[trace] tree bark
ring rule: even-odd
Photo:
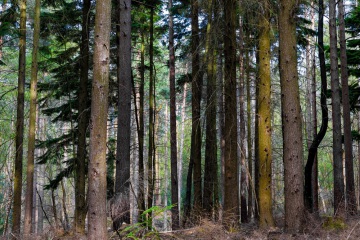
[[[347,208],[347,213],[354,215],[356,214],[357,210],[355,192],[354,169],[353,168],[353,156],[352,139],[351,130],[350,107],[349,98],[348,75],[348,70],[346,48],[345,23],[344,19],[345,17],[344,0],[338,0],[338,13],[339,29],[340,51],[341,73],[342,97],[343,114],[344,136],[345,163],[346,194]]]
[[[35,143],[37,112],[37,97],[38,65],[38,51],[39,47],[40,27],[40,0],[36,0],[35,3],[34,28],[33,37],[32,62],[31,71],[30,98],[30,105],[29,128],[28,146],[27,161],[27,178],[26,185],[25,206],[24,229],[23,233],[25,237],[32,233],[32,223],[34,220],[33,212],[34,190],[34,173]]]
[[[92,91],[91,112],[90,139],[90,156],[88,174],[89,183],[88,198],[88,206],[89,210],[88,223],[88,239],[107,239],[106,192],[107,187],[106,178],[106,145],[108,101],[109,81],[109,54],[110,46],[111,0],[102,0],[97,2],[96,1],[95,30],[94,35],[95,39],[94,50],[94,63]]]
[[[171,160],[171,203],[175,206],[171,209],[172,215],[171,214],[172,222],[172,229],[179,229],[179,223],[178,200],[178,171],[177,167],[178,163],[177,154],[177,142],[176,119],[176,100],[175,77],[175,57],[174,40],[173,17],[171,12],[172,10],[172,0],[169,0],[169,12],[170,10],[169,19],[169,68],[170,73],[169,77],[170,85],[170,124]]]
[[[342,145],[341,122],[340,95],[339,84],[338,61],[337,41],[336,22],[336,0],[329,0],[329,21],[330,43],[330,69],[331,79],[332,101],[332,108],[333,130],[333,164],[334,170],[333,169],[334,178],[334,212],[336,216],[345,216],[345,207],[344,184],[343,168],[342,155]]]
[[[208,21],[206,35],[206,58],[207,70],[206,68],[207,76],[207,92],[206,115],[206,132],[205,155],[205,165],[203,199],[203,207],[210,218],[216,203],[215,200],[215,186],[217,186],[217,154],[216,116],[216,104],[217,100],[216,83],[216,53],[213,46],[214,42],[213,17],[214,0],[208,2],[207,10]]]
[[[200,125],[201,98],[202,80],[200,72],[200,64],[199,47],[200,43],[199,34],[199,25],[198,21],[199,13],[199,4],[198,0],[192,0],[191,9],[191,32],[192,70],[192,126],[191,157],[193,164],[193,174],[194,196],[194,208],[197,209],[202,206],[202,197],[201,156],[201,123]]]
[[[270,52],[270,12],[268,0],[263,0],[261,3],[263,11],[259,16],[259,61],[258,100],[257,102],[258,106],[258,111],[257,115],[258,121],[258,142],[259,176],[259,223],[261,228],[265,228],[274,227],[275,225],[272,213],[272,153],[272,148],[271,137],[272,133],[271,118],[271,76],[270,61],[271,57]]]
[[[225,69],[225,109],[225,125],[224,129],[225,147],[225,171],[224,194],[224,217],[223,222],[228,227],[233,225],[237,226],[239,218],[239,193],[235,186],[238,186],[238,175],[237,136],[237,125],[236,96],[236,4],[236,0],[224,0],[224,7],[225,26],[224,45]]]
[[[15,142],[16,149],[16,153],[14,171],[14,187],[13,210],[13,216],[12,233],[14,234],[14,238],[19,237],[21,224],[21,206],[22,184],[22,173],[23,165],[22,161],[23,155],[23,146],[24,124],[24,103],[25,81],[26,59],[26,0],[19,0],[20,12],[19,47],[19,55],[18,78],[18,84],[17,107],[16,136]]]
[[[74,222],[75,232],[82,234],[85,233],[86,203],[86,192],[85,187],[86,183],[86,158],[87,154],[86,149],[86,135],[89,122],[88,99],[88,89],[89,79],[88,75],[89,67],[89,38],[90,20],[89,16],[90,10],[90,0],[83,0],[82,19],[81,41],[80,48],[80,83],[78,97],[79,95],[78,108],[78,133],[77,156],[77,163],[75,166],[75,173],[76,177],[75,182],[75,216]]]
[[[298,4],[296,0],[280,0],[279,25],[279,35],[280,39],[279,43],[280,51],[280,73],[281,95],[282,117],[283,139],[283,153],[284,169],[285,191],[285,229],[289,232],[294,232],[298,231],[302,228],[304,220],[304,203],[303,194],[304,190],[303,179],[303,148],[302,127],[298,77],[297,70],[296,15]]]

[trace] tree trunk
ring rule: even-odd
[[[303,147],[302,128],[298,78],[297,70],[296,17],[297,1],[293,0],[289,1],[285,0],[280,0],[279,22],[280,52],[280,74],[281,94],[283,141],[284,181],[285,179],[285,229],[290,232],[299,231],[303,225],[304,219],[304,203],[303,194],[304,190],[303,179]]]
[[[213,17],[214,3],[216,3],[212,0],[208,2],[207,11],[208,20],[206,36],[206,47],[207,81],[206,123],[206,132],[205,155],[205,165],[203,199],[203,207],[210,218],[215,205],[215,186],[217,186],[217,171],[216,173],[217,165],[217,145],[216,122],[216,104],[217,100],[216,85],[216,53],[213,46],[214,42]]]
[[[334,168],[333,172],[334,176],[334,212],[336,216],[345,216],[345,207],[344,184],[343,168],[342,157],[342,145],[341,122],[340,95],[339,84],[338,61],[337,43],[336,22],[336,0],[329,0],[329,21],[330,43],[330,69],[331,79],[332,101],[332,108],[333,130],[333,162]]]
[[[259,49],[258,53],[259,55],[258,92],[258,111],[257,115],[258,121],[258,142],[259,176],[259,223],[261,228],[267,228],[276,226],[272,215],[272,155],[272,147],[271,138],[272,132],[271,119],[271,76],[270,61],[271,57],[270,52],[270,12],[268,0],[263,0],[261,3],[263,11],[259,16]]]
[[[79,95],[78,108],[78,133],[77,156],[77,163],[75,166],[75,176],[76,174],[75,183],[75,217],[74,222],[75,232],[81,234],[85,233],[86,203],[86,192],[85,188],[86,182],[86,155],[87,157],[86,148],[86,134],[89,123],[88,101],[88,87],[89,81],[88,77],[89,65],[89,28],[90,20],[89,16],[90,10],[90,0],[83,0],[82,19],[81,41],[80,48],[80,83],[78,97]]]
[[[25,207],[24,232],[23,231],[24,237],[32,233],[32,223],[34,220],[33,211],[34,189],[34,172],[35,142],[36,125],[37,115],[37,101],[38,61],[39,35],[40,37],[40,0],[36,0],[35,5],[34,26],[33,39],[32,60],[31,73],[30,96],[30,108],[29,125],[29,129],[27,163],[27,179],[26,184]]]
[[[236,4],[236,0],[224,0],[224,7],[225,26],[224,45],[225,69],[225,92],[224,90],[225,98],[225,126],[224,130],[225,146],[225,171],[224,194],[224,224],[228,227],[233,226],[237,226],[239,218],[239,193],[235,186],[238,186],[238,178],[237,134],[237,125],[236,96]]]
[[[347,208],[347,212],[352,215],[356,214],[357,208],[356,204],[355,189],[354,173],[353,164],[353,156],[352,141],[351,130],[350,107],[349,99],[348,76],[348,71],[347,60],[346,47],[345,24],[344,17],[345,19],[344,0],[338,0],[338,14],[339,28],[340,50],[341,74],[342,96],[343,115],[344,135],[345,164],[346,193]]]
[[[238,102],[239,106],[239,139],[240,147],[239,152],[240,162],[240,206],[241,222],[244,223],[248,222],[247,196],[247,178],[246,155],[246,137],[245,128],[246,124],[245,115],[245,77],[244,52],[245,54],[244,47],[244,42],[243,19],[241,16],[239,19],[240,35],[239,46],[240,44],[239,51],[239,69],[240,73],[239,82],[239,87],[238,85],[239,92],[238,96],[239,98]],[[239,0],[239,5],[241,2]]]
[[[110,46],[111,0],[103,0],[96,3],[95,26],[94,62],[91,110],[90,143],[90,154],[88,174],[89,183],[88,198],[88,206],[89,210],[88,223],[88,239],[107,239],[106,192],[107,187],[106,178],[106,146],[108,99],[109,83],[109,52]]]
[[[170,131],[171,137],[170,135],[171,149],[171,193],[172,205],[175,206],[171,209],[172,215],[172,229],[179,229],[179,223],[178,200],[178,187],[177,150],[177,144],[176,121],[176,100],[175,77],[175,57],[174,40],[173,17],[171,12],[172,8],[172,0],[169,0],[169,8],[170,12],[169,19],[169,69],[170,73],[169,77],[170,85]]]
[[[154,167],[155,153],[155,130],[154,126],[155,122],[155,94],[154,71],[154,64],[153,60],[154,58],[153,54],[154,28],[154,8],[151,8],[150,19],[150,41],[149,52],[150,64],[149,99],[149,131],[148,138],[149,136],[148,159],[148,178],[147,207],[148,209],[152,208],[153,196],[155,171]],[[150,211],[148,218],[148,228],[152,228],[151,213]]]
[[[202,80],[200,72],[200,66],[199,47],[200,43],[199,34],[199,25],[198,21],[199,13],[199,4],[198,0],[192,0],[191,9],[191,32],[192,70],[192,127],[191,150],[191,157],[194,169],[193,170],[194,198],[194,208],[197,209],[202,206],[202,180],[201,173],[202,175],[201,164],[201,123],[200,125],[201,98]]]
[[[14,187],[13,210],[13,216],[12,233],[14,234],[14,238],[19,237],[21,224],[21,206],[22,184],[22,170],[23,166],[22,162],[23,152],[24,119],[24,103],[25,81],[26,59],[26,0],[19,0],[20,14],[19,42],[19,57],[18,80],[17,112],[16,131],[16,137],[15,141],[16,149],[16,153],[14,171]]]

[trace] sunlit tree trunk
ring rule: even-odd
[[[88,239],[92,240],[107,239],[106,192],[107,187],[106,178],[106,145],[108,101],[109,81],[109,60],[110,40],[111,4],[111,0],[101,0],[96,2],[95,27],[94,38],[94,63],[92,91],[91,112],[90,139],[90,154],[88,174],[89,183],[88,198],[88,207],[89,211],[88,222]]]
[[[225,125],[224,129],[225,147],[225,171],[224,194],[224,217],[223,221],[225,225],[230,226],[238,223],[239,217],[239,191],[237,190],[238,182],[238,176],[237,135],[237,127],[236,94],[236,16],[236,12],[237,0],[224,0],[224,15],[225,19],[224,42],[225,72],[225,89],[224,87],[225,101],[224,109],[225,115]]]
[[[296,12],[298,1],[294,0],[280,0],[279,23],[279,35],[280,39],[279,43],[280,53],[280,73],[281,95],[282,118],[283,140],[283,151],[285,190],[285,229],[290,232],[298,231],[302,228],[304,220],[304,204],[303,193],[304,189],[303,176],[303,149],[302,126],[297,67],[297,63],[296,24]]]
[[[345,214],[345,206],[344,183],[343,169],[342,154],[342,145],[341,122],[340,95],[339,84],[338,61],[337,41],[336,22],[336,0],[329,0],[329,21],[330,43],[330,69],[331,79],[332,101],[332,109],[333,131],[333,164],[334,170],[333,169],[334,178],[334,211],[335,215],[342,216]]]
[[[263,0],[261,4],[263,11],[259,16],[259,61],[258,100],[258,111],[257,115],[258,121],[258,142],[259,174],[259,223],[261,228],[267,228],[275,226],[274,220],[272,214],[272,154],[272,147],[271,138],[272,132],[271,119],[271,76],[270,61],[271,57],[270,52],[270,12],[268,0]]]
[[[19,55],[18,78],[18,85],[17,108],[16,135],[15,141],[16,153],[14,169],[14,187],[13,210],[13,217],[12,232],[15,236],[13,237],[16,238],[20,234],[21,216],[21,206],[22,184],[22,173],[23,165],[22,161],[23,155],[23,146],[24,124],[24,101],[25,81],[26,59],[26,0],[19,0],[20,14],[19,44]]]
[[[35,142],[36,125],[37,113],[37,100],[38,60],[39,37],[40,35],[40,0],[36,0],[35,3],[34,28],[33,37],[32,62],[31,71],[30,98],[30,105],[29,128],[28,146],[27,163],[27,176],[25,202],[25,210],[24,233],[24,237],[32,233],[32,224],[34,220],[33,212],[34,190],[34,172]]]
[[[340,51],[341,73],[341,82],[343,114],[344,136],[345,163],[346,194],[347,208],[347,212],[352,215],[356,214],[357,208],[356,204],[355,189],[354,173],[353,164],[353,158],[352,139],[351,130],[350,107],[349,99],[348,76],[348,71],[347,60],[346,47],[345,24],[344,20],[345,16],[344,1],[340,0],[338,2],[338,13],[339,29]]]

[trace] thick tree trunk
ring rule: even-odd
[[[80,83],[78,97],[79,95],[78,108],[78,134],[77,157],[77,163],[75,166],[75,173],[76,177],[75,182],[75,217],[74,222],[75,232],[82,234],[85,233],[86,203],[86,192],[85,187],[86,178],[85,174],[86,170],[86,134],[89,123],[88,100],[88,87],[89,81],[88,77],[89,65],[89,28],[90,20],[89,16],[90,8],[90,0],[83,0],[82,21],[80,52],[81,56],[80,67]]]
[[[38,61],[38,54],[40,31],[40,0],[36,0],[35,5],[34,26],[33,39],[32,60],[31,73],[30,96],[30,105],[29,128],[28,146],[27,161],[27,176],[25,202],[24,236],[26,236],[32,233],[32,224],[34,220],[33,210],[34,192],[34,175],[35,141],[36,125],[37,115],[37,101]]]
[[[238,186],[238,170],[237,141],[237,125],[236,96],[236,4],[236,0],[224,0],[224,7],[225,26],[224,45],[225,67],[225,92],[224,90],[225,98],[225,126],[224,130],[225,146],[225,171],[224,194],[224,217],[223,221],[226,226],[237,225],[239,218],[239,192],[235,186]]]
[[[96,3],[95,26],[95,30],[94,35],[95,39],[94,50],[94,74],[92,88],[91,117],[90,136],[90,154],[88,174],[89,183],[88,198],[88,206],[89,210],[88,223],[88,239],[92,240],[103,239],[107,239],[106,192],[107,187],[106,178],[106,145],[108,101],[109,81],[109,54],[110,46],[111,0],[103,0]]]
[[[216,115],[216,104],[217,100],[216,85],[216,59],[215,50],[213,46],[214,41],[213,32],[213,16],[214,0],[208,2],[207,9],[208,22],[206,36],[206,58],[207,70],[206,68],[207,76],[207,92],[206,115],[206,132],[205,155],[205,165],[203,199],[203,207],[210,218],[214,209],[215,199],[215,187],[218,180],[216,175],[217,163],[217,152]]]
[[[263,0],[261,4],[263,11],[259,17],[259,52],[259,64],[258,97],[257,103],[258,105],[258,111],[257,115],[258,121],[258,144],[259,173],[259,223],[261,228],[267,228],[276,226],[272,215],[272,155],[272,148],[271,137],[272,133],[271,118],[271,78],[270,61],[271,57],[270,52],[270,12],[268,0]]]
[[[284,181],[285,179],[285,229],[290,232],[298,231],[302,228],[304,220],[304,203],[303,194],[304,190],[303,175],[303,148],[302,127],[298,77],[297,70],[296,17],[297,1],[293,0],[289,1],[285,0],[280,0],[279,25],[279,34],[280,40],[279,44],[280,50],[280,74],[281,94],[283,141]]]
[[[351,129],[350,108],[349,97],[347,60],[346,47],[345,24],[344,20],[345,16],[344,1],[340,0],[338,2],[338,14],[339,28],[340,50],[341,74],[342,96],[343,115],[344,135],[345,164],[346,193],[347,208],[347,212],[352,215],[356,214],[357,208],[356,204],[355,189],[354,173],[353,164],[353,155],[352,142]]]
[[[342,145],[341,122],[340,95],[339,84],[338,61],[337,41],[336,22],[336,0],[329,0],[329,21],[330,43],[330,69],[331,79],[332,101],[332,109],[333,131],[333,162],[334,168],[333,172],[334,176],[334,212],[336,216],[345,216],[345,206],[344,183],[343,169],[342,154]]]
[[[132,91],[131,76],[131,6],[131,0],[119,0],[118,7],[119,18],[118,55],[118,94],[119,98],[118,107],[118,118],[117,149],[115,194],[124,193],[128,194],[130,183],[130,132],[131,110],[131,95]]]
[[[19,237],[21,224],[21,206],[22,184],[22,171],[23,165],[22,161],[23,155],[23,146],[24,124],[24,103],[25,81],[26,59],[26,0],[19,0],[20,14],[19,45],[18,87],[17,106],[16,136],[15,142],[16,149],[16,153],[14,169],[14,187],[13,210],[13,216],[12,233],[14,234],[14,238]]]
[[[178,200],[178,171],[177,167],[178,163],[177,156],[177,148],[176,113],[176,100],[175,77],[175,57],[174,40],[173,17],[171,12],[169,18],[169,68],[170,73],[169,77],[170,85],[170,126],[171,158],[171,201],[174,206],[171,210],[172,214],[172,229],[179,229],[179,223]],[[172,0],[169,0],[169,7],[170,13],[172,8]]]

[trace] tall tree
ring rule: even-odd
[[[207,16],[208,20],[206,34],[206,62],[207,84],[206,118],[206,132],[205,155],[204,189],[203,192],[203,207],[207,214],[211,215],[213,209],[216,205],[215,198],[215,188],[217,185],[217,161],[216,116],[216,106],[217,101],[216,84],[216,56],[214,36],[214,19],[213,14],[215,1],[213,0],[207,2]]]
[[[345,16],[344,1],[340,0],[338,2],[338,13],[339,29],[340,51],[341,75],[341,82],[343,114],[344,136],[345,163],[346,194],[347,208],[347,212],[353,215],[356,213],[357,209],[355,193],[355,183],[354,179],[353,158],[352,139],[351,130],[350,107],[349,97],[348,76],[348,69],[346,48],[345,26],[345,22],[344,20]]]
[[[343,173],[342,150],[341,120],[340,97],[338,65],[337,37],[336,24],[336,0],[329,0],[329,21],[330,43],[330,63],[331,85],[332,109],[333,131],[333,160],[334,188],[334,211],[335,215],[343,216],[345,212],[344,179]]]
[[[304,217],[303,213],[304,207],[303,190],[304,192],[303,177],[303,147],[302,128],[298,78],[297,67],[297,62],[296,23],[296,14],[298,6],[298,1],[294,0],[280,0],[279,23],[280,74],[281,94],[282,121],[283,137],[283,151],[285,190],[285,229],[290,232],[300,230],[303,225]]]
[[[111,0],[101,0],[96,2],[95,26],[94,39],[95,37],[94,56],[94,65],[92,90],[91,113],[90,138],[90,154],[88,174],[89,183],[88,196],[88,207],[89,211],[88,218],[88,239],[107,239],[106,190],[106,150],[108,101],[109,81],[109,60],[110,41],[111,9]]]
[[[13,220],[12,231],[15,236],[20,235],[21,215],[21,206],[22,184],[22,173],[23,165],[22,161],[23,155],[23,146],[24,124],[24,101],[25,81],[26,59],[26,0],[19,0],[20,14],[19,39],[19,55],[18,78],[18,84],[17,107],[16,134],[15,145],[16,149],[16,153],[14,171],[14,186],[13,209]]]
[[[192,126],[191,149],[191,155],[192,161],[194,166],[193,173],[194,195],[194,207],[197,208],[202,206],[202,189],[201,166],[201,123],[200,125],[201,98],[202,80],[200,72],[200,58],[199,47],[200,43],[199,32],[199,25],[198,21],[199,13],[199,0],[191,0],[191,40],[192,62]]]
[[[34,189],[34,168],[35,146],[35,138],[37,114],[37,93],[38,55],[39,44],[40,30],[40,0],[35,1],[34,27],[33,38],[32,61],[31,72],[30,95],[30,108],[29,125],[29,129],[27,163],[27,179],[25,201],[25,211],[24,234],[25,236],[33,232],[32,225],[35,219],[33,215]]]
[[[118,76],[118,121],[116,166],[116,171],[115,194],[125,194],[127,198],[129,197],[130,183],[130,140],[131,102],[132,85],[131,74],[131,0],[119,0],[118,3],[119,24],[118,39],[118,68],[117,72]]]
[[[258,152],[259,166],[260,166],[258,174],[259,174],[259,219],[260,227],[263,228],[273,227],[275,225],[272,213],[272,151],[271,134],[272,130],[271,121],[271,82],[270,57],[271,59],[270,50],[270,5],[268,0],[261,0],[261,7],[262,11],[259,15],[259,40],[258,47],[259,61],[258,98],[257,102],[258,106],[257,119],[258,117]]]
[[[149,53],[150,62],[149,87],[149,113],[148,142],[148,163],[147,161],[148,169],[148,177],[147,198],[147,207],[149,210],[152,206],[153,200],[153,195],[155,175],[155,170],[154,166],[155,158],[155,90],[154,67],[154,7],[152,6],[150,10],[150,30]],[[149,226],[150,228],[152,224],[150,220],[148,228]]]
[[[89,122],[89,112],[87,111],[88,105],[88,85],[89,79],[88,75],[89,67],[89,36],[90,22],[89,13],[91,4],[90,0],[83,0],[82,19],[81,39],[80,50],[80,81],[78,97],[78,133],[77,156],[77,161],[75,173],[76,177],[75,184],[75,196],[76,194],[75,203],[75,231],[82,234],[85,232],[86,204],[85,198],[86,194],[85,190],[86,180],[85,174],[86,170],[86,155],[87,157],[86,148],[86,135]]]
[[[172,229],[176,229],[179,228],[179,213],[177,203],[178,205],[178,171],[177,167],[178,163],[177,156],[177,144],[176,121],[176,100],[175,77],[175,59],[174,36],[173,22],[172,5],[172,0],[169,1],[168,5],[170,14],[169,15],[169,68],[170,74],[169,73],[170,89],[170,124],[171,160],[171,203],[175,206],[171,209],[172,215]]]
[[[324,5],[323,0],[319,0],[318,36],[318,50],[320,67],[321,87],[320,99],[322,116],[321,125],[319,132],[317,133],[310,146],[307,161],[305,168],[305,187],[304,191],[305,201],[306,208],[311,212],[315,210],[313,205],[314,201],[313,198],[315,197],[313,189],[312,179],[314,178],[312,169],[316,160],[317,151],[318,147],[325,136],[328,125],[328,112],[326,96],[327,90],[327,82],[325,61],[324,46],[323,38],[324,14]]]
[[[225,77],[225,88],[224,86],[225,102],[224,108],[225,116],[225,125],[224,129],[225,147],[225,165],[224,200],[224,215],[223,219],[225,224],[229,226],[238,222],[239,216],[239,193],[236,186],[238,186],[238,175],[237,136],[237,111],[235,111],[237,105],[236,102],[236,28],[236,18],[237,0],[224,0],[224,8],[225,28],[224,37]]]

